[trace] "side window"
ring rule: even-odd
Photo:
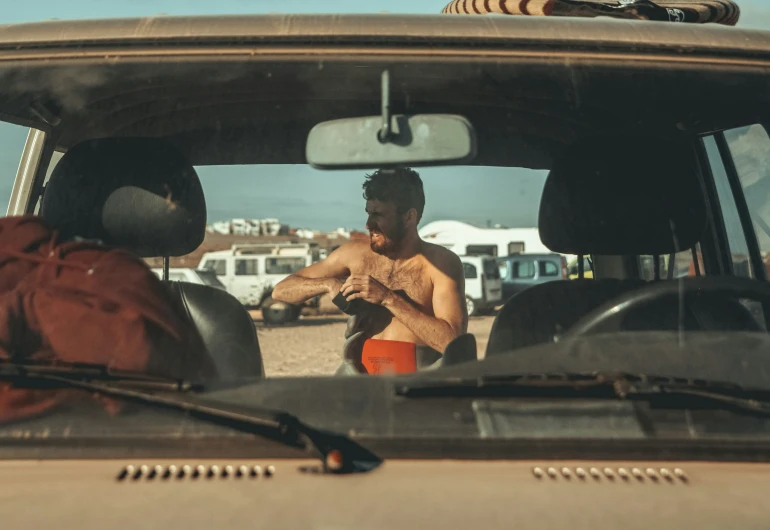
[[[468,245],[466,248],[466,255],[484,255],[497,256],[497,245]]]
[[[759,124],[727,131],[724,133],[738,176],[752,221],[759,248],[766,271],[770,268],[770,169],[767,164],[770,159],[770,137],[764,127]]]
[[[217,276],[226,276],[226,260],[208,260],[203,264],[203,269],[208,270],[213,270]]]
[[[306,260],[302,257],[286,257],[284,258],[267,258],[265,264],[266,274],[292,274],[302,269],[306,266]]]
[[[463,263],[464,275],[465,279],[476,279],[478,276],[477,270],[475,266],[471,264],[467,263]]]
[[[500,261],[502,262],[498,262],[498,267],[500,275],[500,277],[506,279],[508,278],[509,262],[507,261]]]
[[[645,255],[639,256],[639,267],[641,278],[647,281],[652,281],[658,279],[674,279],[689,276],[691,277],[704,275],[704,268],[702,260],[702,255],[699,242],[696,246],[697,265],[694,261],[692,250],[688,250],[673,254],[673,260],[671,255],[667,255],[659,256],[659,268],[657,277],[655,274],[655,257],[651,255]]]
[[[9,205],[15,179],[20,163],[30,128],[17,125],[5,122],[0,122],[0,145],[4,146],[0,152],[0,200],[3,206],[3,212],[7,212]]]
[[[513,272],[512,276],[515,278],[527,279],[528,278],[534,278],[535,274],[535,266],[534,261],[530,260],[522,260],[514,262],[513,267]]]
[[[483,265],[484,273],[485,277],[489,279],[500,279],[499,269],[495,260],[489,259],[483,261]]]
[[[236,259],[235,262],[235,276],[249,276],[258,275],[258,259]]]
[[[539,276],[558,276],[560,273],[560,271],[556,264],[551,261],[539,261]]]
[[[752,278],[756,276],[751,269],[747,241],[742,226],[735,197],[732,192],[725,165],[721,156],[716,139],[712,136],[704,138],[704,144],[713,176],[721,211],[732,260],[734,275]]]

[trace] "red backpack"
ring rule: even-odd
[[[215,375],[215,369],[195,328],[185,319],[167,289],[142,260],[127,252],[85,242],[57,242],[56,235],[38,216],[0,218],[0,358],[20,363],[32,361],[94,363],[114,368],[185,379],[200,380]],[[5,383],[0,383],[0,423],[36,415],[84,394],[80,391],[16,389]]]

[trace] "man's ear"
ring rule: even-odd
[[[404,224],[417,226],[418,222],[418,216],[415,208],[411,208],[404,214],[403,221],[404,219]]]

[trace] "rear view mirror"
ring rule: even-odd
[[[381,73],[381,98],[382,112],[381,116],[342,119],[319,123],[309,133],[306,145],[306,160],[312,167],[320,169],[390,168],[398,166],[413,166],[440,165],[466,162],[474,159],[476,152],[476,136],[472,124],[462,116],[438,114],[412,115],[393,115],[390,106],[390,72],[386,70]]]
[[[391,129],[387,137],[382,140],[383,118],[379,116],[334,120],[318,124],[310,132],[306,146],[306,159],[311,166],[320,169],[382,168],[400,166],[414,166],[439,165],[468,162],[476,155],[476,138],[474,129],[467,119],[456,115],[426,114],[413,116],[399,115],[390,117]]]

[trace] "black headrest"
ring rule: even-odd
[[[706,209],[702,190],[698,179],[695,153],[691,142],[640,136],[596,137],[573,144],[555,164],[546,181],[542,197],[539,216],[540,238],[551,251],[569,254],[627,255],[655,255],[668,254],[690,248],[699,241],[706,224]]]
[[[142,257],[165,256],[180,256],[194,251],[204,240],[206,223],[206,206],[201,184],[193,167],[176,148],[160,140],[145,138],[107,138],[85,141],[70,148],[57,165],[46,187],[40,213],[52,227],[59,230],[63,239],[83,238],[101,240],[104,244],[128,250]]]

